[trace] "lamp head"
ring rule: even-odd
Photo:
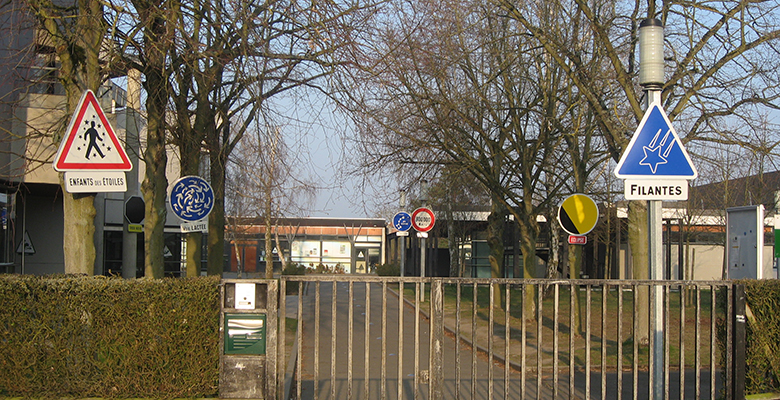
[[[664,76],[664,59],[663,55],[664,45],[664,35],[662,21],[653,18],[644,20],[640,23],[639,34],[639,53],[640,57],[639,74],[639,84],[644,87],[653,86],[663,86],[665,81]]]

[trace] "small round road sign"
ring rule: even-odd
[[[412,225],[414,229],[420,232],[426,232],[430,231],[433,227],[435,223],[435,217],[433,212],[429,209],[424,207],[420,207],[412,213]]]
[[[411,221],[411,216],[406,212],[402,211],[395,214],[393,218],[393,224],[394,228],[401,232],[405,232],[409,230],[412,226]]]
[[[595,226],[599,217],[599,211],[597,205],[589,196],[582,194],[573,194],[565,199],[558,209],[558,219],[560,224],[565,231],[572,235],[582,236],[590,232]]]
[[[173,213],[185,222],[195,222],[205,218],[209,215],[214,206],[214,193],[209,183],[204,179],[198,176],[184,176],[175,181],[169,188],[169,202]]]

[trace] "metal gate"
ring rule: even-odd
[[[744,288],[729,282],[578,280],[544,280],[362,277],[337,275],[317,276],[286,276],[281,279],[279,317],[279,347],[278,380],[279,397],[302,399],[520,399],[530,398],[657,399],[744,398],[744,336]]]

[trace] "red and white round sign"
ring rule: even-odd
[[[430,231],[433,227],[435,223],[435,218],[434,214],[429,208],[422,207],[415,210],[412,214],[412,225],[414,229],[420,232],[426,232]]]

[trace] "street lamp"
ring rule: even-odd
[[[425,178],[420,181],[420,191],[418,199],[420,203],[420,206],[425,206],[428,200],[428,182]]]
[[[656,18],[641,20],[639,31],[639,53],[640,57],[639,80],[639,84],[645,88],[657,87],[658,88],[662,87],[665,81],[664,76],[664,59],[663,55],[664,45],[664,29],[661,21]]]

